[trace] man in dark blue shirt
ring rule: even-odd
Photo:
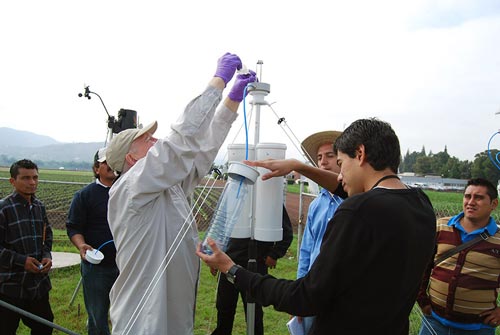
[[[66,225],[68,235],[72,243],[78,248],[81,258],[81,271],[85,305],[88,315],[88,335],[103,335],[110,334],[108,323],[109,297],[109,292],[119,273],[115,260],[116,252],[111,232],[107,220],[109,189],[115,178],[113,171],[109,168],[106,162],[106,149],[102,148],[95,152],[93,170],[96,178],[95,182],[88,185],[74,195],[70,208]],[[104,255],[104,259],[98,264],[89,263],[86,258],[87,250],[100,250]]]
[[[12,164],[10,168],[10,182],[14,188],[14,192],[0,201],[0,300],[15,306],[52,322],[54,318],[49,301],[49,292],[51,288],[49,272],[52,266],[51,250],[52,246],[52,232],[43,203],[34,196],[38,185],[38,166],[30,160],[23,159]],[[15,335],[21,318],[24,324],[31,329],[32,334],[52,334],[52,328],[0,306],[1,334],[10,335]]]

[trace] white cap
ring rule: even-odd
[[[94,161],[102,163],[102,162],[106,161],[106,147],[102,147],[104,148],[100,148],[96,153],[94,157]]]

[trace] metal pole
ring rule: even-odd
[[[303,182],[300,178],[299,183],[300,187],[299,188],[300,192],[299,193],[299,205],[298,220],[298,224],[297,245],[297,262],[299,259],[300,255],[300,251],[302,232],[302,221],[303,217],[302,212],[303,203],[302,205],[303,197]]]
[[[70,301],[69,306],[72,306],[73,303],[79,290],[82,283],[82,277],[80,277],[79,282],[78,282],[76,287],[74,291]]]
[[[79,335],[79,334],[67,329],[60,326],[40,317],[24,310],[17,307],[1,300],[0,301],[0,306],[11,310],[19,314],[23,315],[32,319],[38,322],[50,327],[61,331],[67,334],[74,335]]]
[[[248,89],[249,94],[253,96],[252,104],[256,106],[255,119],[255,131],[254,138],[255,150],[260,139],[260,105],[268,105],[264,98],[270,91],[270,85],[262,82],[256,82],[251,84],[251,85]],[[251,235],[249,243],[249,257],[247,269],[254,272],[257,272],[257,263],[256,259],[257,255],[257,244],[254,238],[255,208],[256,182],[253,186],[252,216],[251,223]],[[247,311],[246,315],[247,327],[247,335],[254,335],[255,331],[255,300],[248,291],[246,295],[247,299]],[[257,63],[260,67],[260,72],[262,72],[262,65],[263,63],[260,59]],[[262,73],[260,73],[261,78]]]
[[[253,186],[252,216],[251,227],[251,235],[249,243],[249,257],[247,267],[248,271],[257,272],[257,263],[256,259],[257,255],[257,244],[254,238],[255,205],[256,187],[256,182]],[[247,332],[248,335],[255,335],[255,299],[251,296],[250,291],[246,293],[247,306],[246,310]],[[260,130],[260,104],[256,104],[255,119],[255,130],[254,139],[255,149],[259,142]]]

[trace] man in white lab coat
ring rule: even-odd
[[[244,89],[247,84],[256,81],[255,73],[239,74],[228,96],[217,110],[222,98],[222,92],[237,70],[243,66],[237,55],[227,53],[218,60],[216,73],[203,93],[191,101],[177,122],[172,125],[170,134],[161,140],[153,137],[157,127],[156,121],[141,129],[130,129],[122,131],[113,138],[107,150],[107,163],[119,176],[110,190],[108,218],[117,251],[116,260],[120,273],[110,293],[111,307],[112,334],[193,334],[196,290],[199,271],[199,261],[195,253],[198,235],[187,198],[203,176],[207,174],[237,115],[236,111],[243,98]]]

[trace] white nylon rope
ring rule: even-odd
[[[269,107],[272,111],[278,120],[278,123],[280,127],[284,132],[285,134],[290,140],[298,152],[305,158],[313,162],[315,167],[318,167],[316,161],[317,161],[314,157],[310,157],[308,153],[304,150],[304,148],[301,143],[288,125],[285,119],[280,118],[270,104],[268,104]],[[292,136],[293,134],[293,138],[289,135],[285,129],[285,126],[290,132]],[[300,143],[300,150],[299,148],[296,143]]]
[[[428,320],[425,317],[423,313],[419,307],[418,306],[413,309],[417,310],[417,314],[419,314],[422,324],[422,326],[424,326],[429,330],[432,335],[438,335],[437,333],[430,324]]]

